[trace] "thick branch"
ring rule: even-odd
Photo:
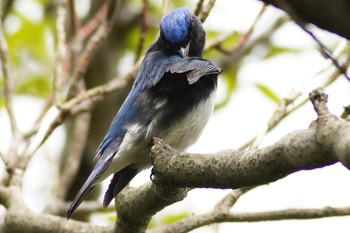
[[[72,220],[68,221],[64,218],[46,214],[38,214],[31,211],[27,209],[15,208],[11,208],[8,212],[6,216],[6,227],[3,229],[6,229],[5,233],[15,232],[18,233],[50,233],[54,232],[67,233],[80,233],[84,232],[95,233],[110,233],[114,232],[114,226],[103,227],[99,226],[94,226],[88,223],[79,222]]]
[[[137,189],[130,189],[122,191],[116,198],[116,205],[118,218],[117,225],[117,232],[139,233],[144,232],[152,216],[167,206],[184,199],[187,195],[188,189],[176,188],[162,183],[158,184],[157,182],[149,182]]]
[[[223,151],[213,154],[192,154],[180,152],[173,149],[159,139],[155,139],[155,145],[152,149],[152,157],[154,168],[155,179],[159,179],[166,183],[170,183],[180,187],[201,187],[224,188],[236,188],[254,186],[268,183],[284,177],[296,171],[306,169],[312,169],[332,164],[338,161],[342,162],[345,166],[350,167],[350,137],[348,133],[350,130],[350,122],[335,116],[328,112],[325,104],[327,99],[323,91],[319,89],[310,94],[312,100],[319,117],[316,123],[306,130],[292,132],[274,144],[262,149],[247,151],[237,151],[229,150]]]
[[[152,156],[156,178],[173,184],[179,187],[201,187],[224,188],[236,188],[254,186],[268,183],[282,178],[296,171],[304,169],[312,169],[332,164],[338,161],[333,158],[328,156],[328,153],[320,146],[316,140],[315,129],[306,130],[293,132],[286,136],[276,143],[268,147],[262,149],[247,151],[239,151],[227,150],[212,154],[194,154],[182,153],[174,150],[162,141],[157,140],[152,151]]]
[[[42,213],[35,213],[27,208],[21,197],[20,188],[12,186],[6,188],[2,187],[0,189],[0,201],[7,207],[5,221],[0,222],[0,231],[6,233],[49,233],[53,232],[68,233],[80,233],[84,232],[97,233],[110,233],[114,232],[115,225],[104,227],[98,226],[94,226],[88,223],[84,223],[71,220],[69,221],[65,218],[64,218]]]
[[[335,0],[331,1],[325,0],[310,0],[306,1],[292,0],[263,0],[264,2],[269,3],[287,12],[294,20],[298,21],[302,20],[306,22],[312,23],[319,27],[330,31],[347,38],[350,39],[350,28],[346,25],[350,25],[350,18],[348,17],[350,12],[350,5],[348,0]]]

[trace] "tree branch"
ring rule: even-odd
[[[320,209],[291,209],[272,211],[263,212],[245,213],[227,213],[212,211],[208,213],[199,215],[192,216],[181,220],[172,224],[167,225],[158,227],[154,229],[147,231],[147,233],[184,233],[203,226],[215,223],[230,222],[249,222],[272,221],[282,220],[305,219],[312,219],[328,217],[341,216],[345,216],[350,215],[350,207],[336,208],[328,207]]]
[[[275,181],[288,175],[296,171],[306,169],[312,169],[332,164],[338,161],[342,162],[345,166],[350,167],[350,137],[348,133],[350,130],[350,122],[332,115],[329,111],[321,106],[325,106],[325,98],[320,98],[322,92],[318,90],[311,95],[311,98],[319,115],[318,119],[308,130],[295,131],[289,134],[274,144],[262,149],[247,151],[239,151],[227,150],[212,154],[205,155],[184,153],[175,150],[161,140],[155,138],[155,144],[152,150],[151,157],[153,161],[154,168],[155,180],[160,179],[165,183],[170,183],[178,187],[197,187],[230,188],[250,187]]]
[[[208,16],[209,16],[210,12],[214,6],[216,1],[217,0],[209,0],[209,1],[206,6],[205,5],[204,9],[201,9],[201,10],[198,15],[199,16],[197,16],[199,20],[200,20],[203,24]],[[198,9],[199,6],[197,4],[197,9]],[[200,5],[203,3],[197,3]],[[195,10],[195,12],[196,14],[197,10]]]
[[[9,116],[11,127],[12,133],[15,134],[17,130],[18,130],[16,121],[13,110],[13,103],[12,96],[13,98],[14,79],[11,67],[10,60],[8,52],[8,48],[6,38],[5,38],[3,25],[2,18],[2,12],[0,8],[0,56],[2,73],[4,81],[4,88],[5,106]],[[2,1],[0,0],[0,6],[2,5]]]
[[[55,106],[61,104],[60,96],[61,90],[64,84],[68,74],[65,70],[66,59],[67,57],[66,34],[65,25],[67,17],[67,0],[61,0],[59,6],[58,4],[56,15],[57,15],[56,20],[57,47],[56,57],[56,61],[54,74],[53,85],[53,92],[52,92]]]
[[[88,223],[85,223],[72,220],[68,221],[64,218],[42,213],[35,213],[27,208],[21,197],[21,193],[20,188],[15,186],[3,187],[0,186],[0,203],[5,205],[7,207],[6,212],[6,221],[1,221],[0,228],[4,233],[10,233],[14,232],[19,233],[49,233],[53,232],[68,233],[80,233],[84,232],[97,233],[114,233],[115,224],[106,227],[94,226]]]
[[[143,5],[141,17],[141,27],[140,38],[136,52],[135,59],[134,58],[135,63],[138,61],[141,55],[144,45],[147,34],[148,28],[149,26],[147,20],[147,11],[149,7],[149,1],[147,0],[143,0]]]
[[[302,22],[303,24],[308,23],[312,23],[319,27],[330,31],[347,38],[350,39],[350,31],[348,26],[350,22],[350,20],[348,16],[350,12],[349,6],[349,2],[346,0],[329,1],[327,0],[311,0],[307,1],[291,0],[263,0],[264,2],[269,3],[285,11],[296,21]]]
[[[99,47],[103,40],[107,37],[111,30],[113,26],[115,21],[120,0],[109,0],[107,8],[108,9],[106,17],[101,23],[95,32],[88,41],[80,56],[79,56],[77,64],[75,69],[74,69],[71,82],[72,84],[69,90],[68,99],[70,99],[78,94],[80,89],[78,85],[80,80],[82,79],[88,66],[93,58],[93,56]]]
[[[117,220],[117,232],[139,233],[144,232],[152,216],[159,211],[173,203],[183,200],[186,196],[189,189],[185,188],[176,188],[170,185],[167,185],[161,182],[149,182],[136,189],[124,189],[116,198]]]
[[[267,123],[267,125],[260,133],[250,140],[238,148],[237,150],[243,150],[249,146],[254,148],[256,144],[259,144],[263,136],[278,125],[283,119],[293,112],[298,109],[302,106],[308,101],[307,97],[299,102],[300,103],[288,109],[287,108],[292,104],[302,95],[301,87],[296,89],[293,88],[287,96],[281,99],[281,100],[273,114],[271,116]],[[326,87],[335,81],[342,74],[340,69],[336,69],[324,82],[321,86]],[[337,48],[331,56],[336,56],[340,55],[341,51],[346,50],[346,46],[339,46],[339,52]],[[350,62],[350,57],[349,55],[341,66],[345,69],[349,66]],[[303,86],[307,83],[318,74],[327,69],[323,68],[314,75],[314,76],[308,79],[303,85]]]
[[[73,129],[70,152],[60,173],[59,188],[56,193],[58,198],[63,199],[74,181],[79,168],[79,167],[86,144],[89,130],[91,115],[88,111],[88,113],[81,113],[74,119],[73,124]]]

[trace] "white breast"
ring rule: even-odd
[[[151,165],[149,156],[150,150],[150,146],[148,142],[150,142],[154,136],[160,138],[173,147],[179,150],[185,150],[190,146],[196,142],[203,130],[209,119],[209,118],[213,111],[215,100],[215,91],[205,101],[201,101],[191,112],[187,113],[185,117],[171,126],[171,127],[164,131],[156,130],[157,126],[158,118],[153,119],[146,131],[146,136],[141,132],[143,128],[137,124],[131,125],[121,144],[118,152],[113,158],[111,163],[103,174],[103,179],[104,179],[111,174],[119,171],[123,168],[133,164],[134,168],[141,170]],[[163,102],[158,104],[163,106],[167,102]],[[155,106],[156,109],[162,106]],[[159,131],[156,135],[155,131]]]
[[[215,91],[205,101],[201,101],[195,108],[193,108],[191,112],[187,113],[185,117],[181,120],[172,125],[166,132],[160,132],[161,135],[153,135],[163,139],[167,143],[173,147],[179,150],[185,150],[196,142],[201,134],[211,115],[212,114],[215,102]],[[152,130],[151,128],[148,130]]]

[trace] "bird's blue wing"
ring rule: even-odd
[[[95,158],[105,159],[110,154],[117,151],[119,147],[112,146],[115,140],[122,141],[123,138],[127,131],[128,126],[135,120],[135,116],[141,111],[141,106],[137,102],[137,98],[138,94],[135,90],[131,90],[131,91],[121,107],[113,120],[109,129],[101,143],[98,148]]]
[[[154,86],[161,80],[165,73],[168,67],[172,65],[175,62],[181,59],[179,55],[169,56],[161,52],[157,51],[148,53],[144,59],[137,77],[132,88],[140,92],[146,89]]]
[[[102,158],[110,153],[107,151],[110,149],[109,146],[115,137],[122,137],[126,134],[128,125],[130,125],[137,115],[141,112],[142,108],[140,101],[138,99],[143,91],[147,88],[156,85],[163,76],[168,66],[178,59],[174,56],[170,58],[159,52],[153,52],[147,54],[143,61],[139,71],[132,88],[128,96],[121,107],[114,119],[106,135],[100,145],[97,151],[95,158]]]
[[[100,145],[97,151],[95,158],[99,158],[98,159],[97,163],[89,176],[73,201],[67,213],[68,219],[89,193],[93,190],[102,174],[107,168],[117,153],[125,135],[127,131],[127,126],[131,123],[135,116],[140,110],[139,106],[136,102],[137,97],[136,93],[131,92],[127,98],[118,112],[111,125],[106,135]]]
[[[178,59],[170,65],[167,67],[166,72],[177,73],[186,73],[187,79],[190,85],[196,83],[201,77],[212,74],[220,74],[222,73],[222,69],[216,66],[211,62],[208,60],[200,58],[188,57],[183,57],[185,58]]]
[[[117,152],[120,145],[122,141],[122,137],[115,137],[114,139],[109,142],[107,149],[105,152],[104,156],[101,156],[91,173],[78,193],[71,204],[67,213],[67,217],[69,218],[81,203],[87,196],[95,187],[96,186],[95,182],[99,179],[102,173],[103,173],[110,163],[114,156]]]

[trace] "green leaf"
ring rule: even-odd
[[[21,26],[19,30],[15,33],[7,36],[7,41],[9,49],[11,59],[14,64],[20,63],[23,55],[23,53],[27,53],[36,60],[47,61],[49,57],[49,52],[47,48],[47,41],[46,33],[51,32],[53,27],[52,21],[49,17],[45,17],[40,23],[34,23],[29,20],[20,14],[16,12],[12,13],[21,21]]]
[[[165,216],[164,216],[158,221],[152,220],[148,226],[148,229],[151,229],[158,226],[170,224],[178,221],[182,219],[190,216],[190,214],[186,212],[182,213],[174,214],[169,214]]]
[[[280,99],[272,90],[265,86],[266,85],[256,83],[255,86],[256,88],[257,86],[258,90],[271,100],[276,103],[279,103],[280,101]]]
[[[232,36],[231,36],[221,43],[221,48],[222,48],[226,50],[231,50],[236,44],[239,40],[242,35],[242,34],[236,31],[235,31]],[[222,33],[215,31],[210,30],[212,31],[207,31],[207,41],[209,41],[217,36],[222,34]]]
[[[237,80],[238,68],[237,66],[233,66],[228,70],[224,70],[223,74],[219,76],[219,80],[220,78],[224,81],[226,89],[226,93],[224,98],[221,102],[216,104],[214,108],[214,111],[216,111],[226,106],[229,102],[233,93],[236,89],[237,85]]]
[[[45,98],[49,96],[51,91],[51,78],[50,78],[46,76],[38,76],[34,77],[28,77],[21,79],[20,80],[16,82],[15,89],[15,93],[18,94],[28,94],[36,97]]]
[[[287,53],[296,53],[300,51],[299,49],[290,48],[284,47],[275,46],[271,44],[269,44],[268,47],[268,51],[263,58],[264,59],[269,59],[277,56],[280,55]]]

